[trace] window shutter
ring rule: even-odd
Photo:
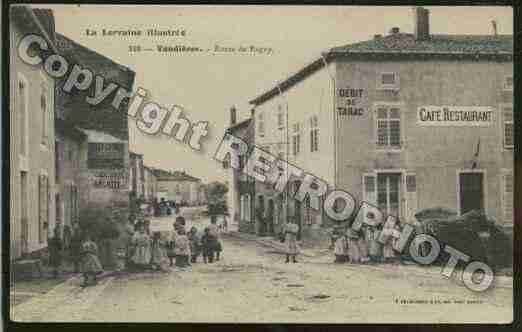
[[[503,209],[502,207],[503,215],[503,220],[505,224],[513,224],[514,209],[513,200],[513,177],[512,173],[508,173],[503,175],[503,189],[502,193],[503,201]]]
[[[405,196],[405,215],[404,213],[406,223],[415,223],[415,214],[417,210],[418,206],[417,197],[417,188],[416,173],[407,173],[404,178]]]

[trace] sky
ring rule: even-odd
[[[77,5],[53,5],[44,7],[53,9],[56,23],[56,31],[89,48],[94,50],[131,69],[136,73],[134,89],[141,87],[150,91],[150,99],[166,107],[182,104],[185,116],[193,122],[209,120],[209,132],[202,144],[202,151],[196,152],[186,145],[166,136],[152,136],[140,133],[133,120],[129,118],[129,144],[132,151],[143,154],[146,165],[171,170],[183,170],[205,182],[227,180],[227,174],[218,162],[212,159],[225,130],[229,125],[229,110],[232,105],[237,107],[239,122],[249,116],[251,107],[248,102],[318,57],[321,52],[333,47],[370,39],[376,34],[387,34],[392,27],[399,27],[402,32],[413,32],[413,13],[411,7],[305,6],[228,6]],[[499,34],[512,34],[513,26],[511,7],[475,7],[426,7],[430,12],[430,32],[440,34],[492,34],[491,20],[496,20]],[[271,54],[260,54],[231,52],[177,53],[162,53],[155,51],[157,45],[184,45],[214,50],[216,46],[236,49],[240,46],[274,49]],[[102,29],[109,30],[185,30],[187,35],[178,37],[120,36],[102,36]],[[129,46],[140,46],[154,51],[129,52]],[[86,34],[87,29],[98,32],[95,36]]]

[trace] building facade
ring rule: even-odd
[[[154,173],[154,169],[147,166],[144,166],[144,176],[145,188],[144,195],[145,201],[150,202],[152,202],[157,196],[157,184],[156,177]]]
[[[50,10],[33,10],[25,6],[11,6],[10,11],[10,99],[10,226],[11,260],[38,253],[47,247],[47,240],[54,228],[56,219],[55,212],[55,164],[54,93],[55,81],[45,73],[42,66],[34,66],[24,63],[18,55],[17,45],[23,36],[31,32],[44,37],[52,49],[56,50],[55,43],[54,18]]]
[[[86,140],[79,154],[81,170],[79,198],[80,196],[80,209],[94,209],[105,208],[113,210],[116,208],[123,213],[128,212],[130,186],[129,182],[130,162],[128,135],[128,125],[127,112],[128,100],[124,99],[117,111],[111,106],[112,98],[108,98],[96,105],[91,105],[85,101],[86,96],[94,93],[95,83],[84,91],[74,91],[67,93],[62,90],[65,78],[57,82],[56,92],[57,100],[57,107],[64,121],[81,129],[86,136]],[[100,75],[105,79],[117,83],[128,91],[132,91],[135,73],[131,70],[92,50],[60,34],[56,34],[57,46],[63,56],[92,71],[94,75]]]
[[[141,198],[145,199],[145,172],[143,160],[143,155],[135,153],[131,151],[129,154],[130,165],[129,166],[129,182],[131,194],[137,198]]]
[[[228,211],[232,223],[236,224],[240,232],[255,233],[257,228],[254,216],[254,212],[255,184],[254,179],[242,173],[241,169],[230,168],[229,161],[226,161],[223,166],[228,172],[228,185],[229,189],[227,193],[227,201]],[[236,118],[237,116],[235,107],[230,109],[230,126],[226,131],[234,136],[240,138],[250,145],[254,145],[254,135],[255,127],[253,119],[250,118],[237,123]],[[245,157],[241,161],[241,168],[245,163]]]
[[[60,118],[58,112],[55,115],[55,176],[56,190],[55,194],[56,218],[56,223],[62,225],[62,237],[67,244],[72,236],[73,227],[78,224],[80,215],[80,196],[82,172],[85,168],[85,152],[87,148],[87,135],[80,129]]]
[[[436,35],[429,32],[429,11],[417,7],[414,11],[415,33],[403,33],[394,27],[387,36],[377,35],[371,40],[333,48],[277,86],[254,98],[256,130],[255,139],[256,145],[316,176],[334,187],[351,193],[359,203],[364,200],[377,206],[386,214],[396,215],[404,222],[415,223],[415,213],[422,209],[440,206],[453,209],[460,214],[476,209],[481,210],[509,230],[513,223],[513,37],[505,35]],[[316,211],[292,199],[283,211],[296,218],[306,236],[323,233],[321,229],[331,224],[322,211]],[[256,185],[256,202],[261,205],[282,195],[262,184]]]

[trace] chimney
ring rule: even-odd
[[[494,20],[491,21],[493,32],[493,34],[496,38],[498,34],[497,27],[497,22]]]
[[[230,109],[230,125],[232,126],[236,124],[237,120],[237,112],[235,106],[232,106]]]
[[[414,35],[416,40],[421,41],[430,39],[429,18],[429,10],[422,7],[414,7],[414,16],[415,20],[414,25]]]

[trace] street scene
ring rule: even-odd
[[[10,5],[10,172],[9,317],[12,322],[363,323],[476,323],[509,324],[513,319],[513,230],[517,205],[514,199],[513,13],[510,7],[433,7],[181,6]]]

